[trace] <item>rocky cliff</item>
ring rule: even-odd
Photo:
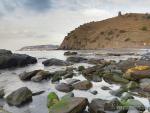
[[[145,14],[127,13],[129,14],[122,15],[120,14],[116,17],[110,18],[102,21],[86,23],[86,24],[80,26],[74,30],[69,33],[68,34],[63,41],[59,48],[60,49],[91,49],[110,48],[145,48],[150,47],[150,14]]]

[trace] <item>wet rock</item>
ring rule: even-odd
[[[63,54],[66,56],[77,55],[79,53],[75,52],[68,51]]]
[[[82,57],[68,57],[67,60],[67,62],[78,63],[82,63],[87,61],[87,59]]]
[[[138,66],[131,68],[127,70],[128,71],[124,74],[124,78],[128,79],[129,80],[134,80],[132,81],[136,80],[134,81],[139,80],[145,78],[150,78],[150,66]]]
[[[139,87],[139,84],[137,82],[131,81],[127,84],[127,89],[131,89],[129,90],[135,89]]]
[[[5,95],[4,89],[1,89],[0,92],[0,98],[3,98]]]
[[[121,106],[121,105],[120,101],[116,98],[115,98],[111,100],[110,100],[105,103],[104,108],[106,111],[115,111],[119,109],[116,107],[120,106]]]
[[[130,58],[126,60],[120,60],[118,64],[117,64],[120,69],[124,72],[125,72],[130,68],[134,67],[137,60],[136,58]]]
[[[127,101],[123,101],[121,102],[123,106],[124,107],[130,109],[128,108],[133,107],[140,111],[145,111],[145,107],[140,101],[133,99],[128,99]]]
[[[50,108],[54,105],[59,102],[59,98],[55,92],[52,92],[48,94],[47,101],[47,107]]]
[[[81,72],[86,69],[85,68],[84,66],[79,66],[78,69],[79,72]]]
[[[65,83],[61,83],[61,84],[56,85],[56,90],[60,91],[61,92],[70,92],[74,89],[73,86]]]
[[[9,52],[1,52],[0,57],[0,69],[10,68],[17,67],[21,67],[25,66],[29,64],[32,64],[37,63],[37,59],[28,55],[22,54],[13,54]]]
[[[75,75],[73,72],[69,72],[63,76],[64,79],[71,78]]]
[[[36,75],[39,71],[42,71],[40,70],[33,70],[35,71],[28,72],[24,72],[20,74],[19,73],[19,77],[21,80],[28,81],[26,80],[31,80],[32,77]]]
[[[101,89],[104,90],[112,90],[110,88],[106,86],[102,86]]]
[[[143,91],[150,92],[150,79],[141,79],[140,81],[140,85],[139,86]]]
[[[6,97],[6,100],[9,105],[19,106],[27,102],[32,100],[32,94],[31,89],[30,91],[27,87],[23,87],[21,88],[20,88],[17,90],[13,92],[9,95]]]
[[[93,99],[91,103],[89,105],[89,112],[92,113],[105,113],[107,112],[103,112],[105,111],[104,107],[106,102],[108,102],[106,100],[98,99]]]
[[[93,59],[89,59],[88,62],[89,64],[102,65],[107,65],[111,63],[103,59],[97,59],[91,58]]]
[[[56,82],[62,79],[62,75],[63,76],[67,74],[67,71],[57,71],[53,73],[52,74],[52,82]]]
[[[53,59],[49,59],[47,60],[42,62],[43,65],[44,63],[44,66],[69,66],[71,64],[67,62],[62,60],[51,58]]]
[[[67,99],[63,99],[54,105],[49,109],[49,113],[82,113],[85,109],[88,104],[88,100],[85,98],[74,97],[74,98]]]
[[[31,80],[35,82],[39,82],[43,80],[48,78],[51,74],[47,71],[45,71],[41,70],[43,71],[39,71],[36,75],[31,78]]]
[[[123,76],[117,73],[105,73],[103,76],[104,81],[110,83],[110,84],[115,83],[125,84],[129,82],[130,81],[122,77]]]
[[[68,93],[61,98],[62,99],[69,99],[74,97],[74,93],[70,92]]]
[[[127,91],[127,89],[125,88],[120,88],[116,90],[111,90],[110,93],[111,94],[115,96],[116,96],[120,97],[123,93]]]
[[[104,65],[98,65],[100,66],[96,66],[90,67],[88,68],[83,71],[82,72],[84,77],[89,80],[96,82],[101,82],[102,80],[102,78],[101,78],[103,75],[103,69]]]
[[[0,49],[0,56],[3,55],[12,55],[12,52],[8,50],[2,49]]]
[[[95,90],[89,92],[92,93],[90,94],[97,95],[98,92]]]
[[[67,84],[72,85],[75,83],[81,81],[77,79],[71,79],[69,80],[68,80]]]
[[[90,81],[84,80],[86,81],[81,81],[74,84],[73,85],[74,88],[78,90],[87,90],[91,88],[92,87],[92,83]]]
[[[45,91],[39,91],[31,94],[33,95],[31,96],[35,96],[43,94]]]
[[[0,107],[0,113],[11,113],[7,111]]]
[[[134,99],[134,98],[131,94],[127,93],[123,93],[122,97],[121,95],[121,100],[126,101],[129,99]]]

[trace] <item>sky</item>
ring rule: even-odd
[[[0,0],[0,49],[11,49],[16,50],[21,48],[21,47],[34,45],[55,44],[60,45],[67,33],[68,33],[76,28],[80,25],[91,21],[98,21],[115,16],[117,16],[118,11],[122,11],[122,13],[149,13],[150,9],[150,0]]]

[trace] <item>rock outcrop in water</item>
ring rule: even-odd
[[[12,51],[0,49],[0,69],[11,68],[16,67],[20,67],[25,66],[29,64],[33,64],[37,62],[37,59],[28,55],[22,54],[17,54],[10,52]]]
[[[101,21],[95,22],[86,23],[86,24],[80,26],[74,30],[69,33],[68,34],[65,38],[61,45],[60,45],[59,49],[63,49],[67,50],[72,49],[91,49],[110,48],[145,48],[150,46],[150,42],[149,37],[150,33],[149,31],[150,29],[148,25],[150,24],[150,15],[148,14],[140,14],[131,13],[115,17]]]

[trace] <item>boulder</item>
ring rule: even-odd
[[[67,99],[63,99],[54,105],[49,109],[49,113],[80,113],[84,112],[85,109],[88,104],[88,100],[86,98],[72,97],[74,98]]]
[[[1,89],[0,92],[0,98],[3,98],[5,95],[4,89]]]
[[[17,67],[21,67],[25,66],[29,64],[33,64],[37,62],[37,59],[28,55],[22,54],[7,54],[5,53],[4,55],[0,55],[0,69],[10,68]]]
[[[49,76],[50,78],[51,73],[50,75],[49,71],[45,71],[41,70],[42,71],[39,71],[36,75],[31,78],[31,80],[35,82],[39,82],[43,80],[48,78]]]
[[[92,83],[90,81],[84,80],[86,81],[81,81],[74,84],[73,85],[74,88],[78,90],[87,90],[91,88],[92,87]]]
[[[71,65],[71,64],[65,61],[53,58],[52,59],[48,59],[48,60],[42,62],[43,65],[44,63],[44,66],[67,66]]]
[[[123,75],[124,77],[125,78],[129,80],[133,80],[134,81],[139,80],[145,78],[150,78],[150,66],[138,66],[131,68],[127,70],[125,74]]]
[[[79,53],[75,52],[68,51],[63,54],[66,56],[77,55]]]
[[[28,72],[24,72],[20,74],[19,73],[19,77],[21,80],[28,81],[26,80],[31,80],[32,77],[36,75],[39,71],[42,71],[40,70],[33,70],[35,71]]]
[[[13,92],[9,95],[6,97],[6,100],[9,105],[18,106],[19,106],[27,102],[32,100],[32,94],[31,89],[30,91],[27,87],[24,87],[20,88],[17,90]]]
[[[59,102],[59,98],[55,92],[52,92],[48,94],[47,101],[47,107],[50,108],[54,105]]]
[[[68,57],[67,60],[67,62],[78,63],[83,63],[87,61],[88,59],[81,57],[76,57],[78,56],[75,57],[71,56],[73,57]]]
[[[63,92],[70,92],[74,89],[73,86],[65,83],[61,83],[57,85],[56,86],[56,90]]]

